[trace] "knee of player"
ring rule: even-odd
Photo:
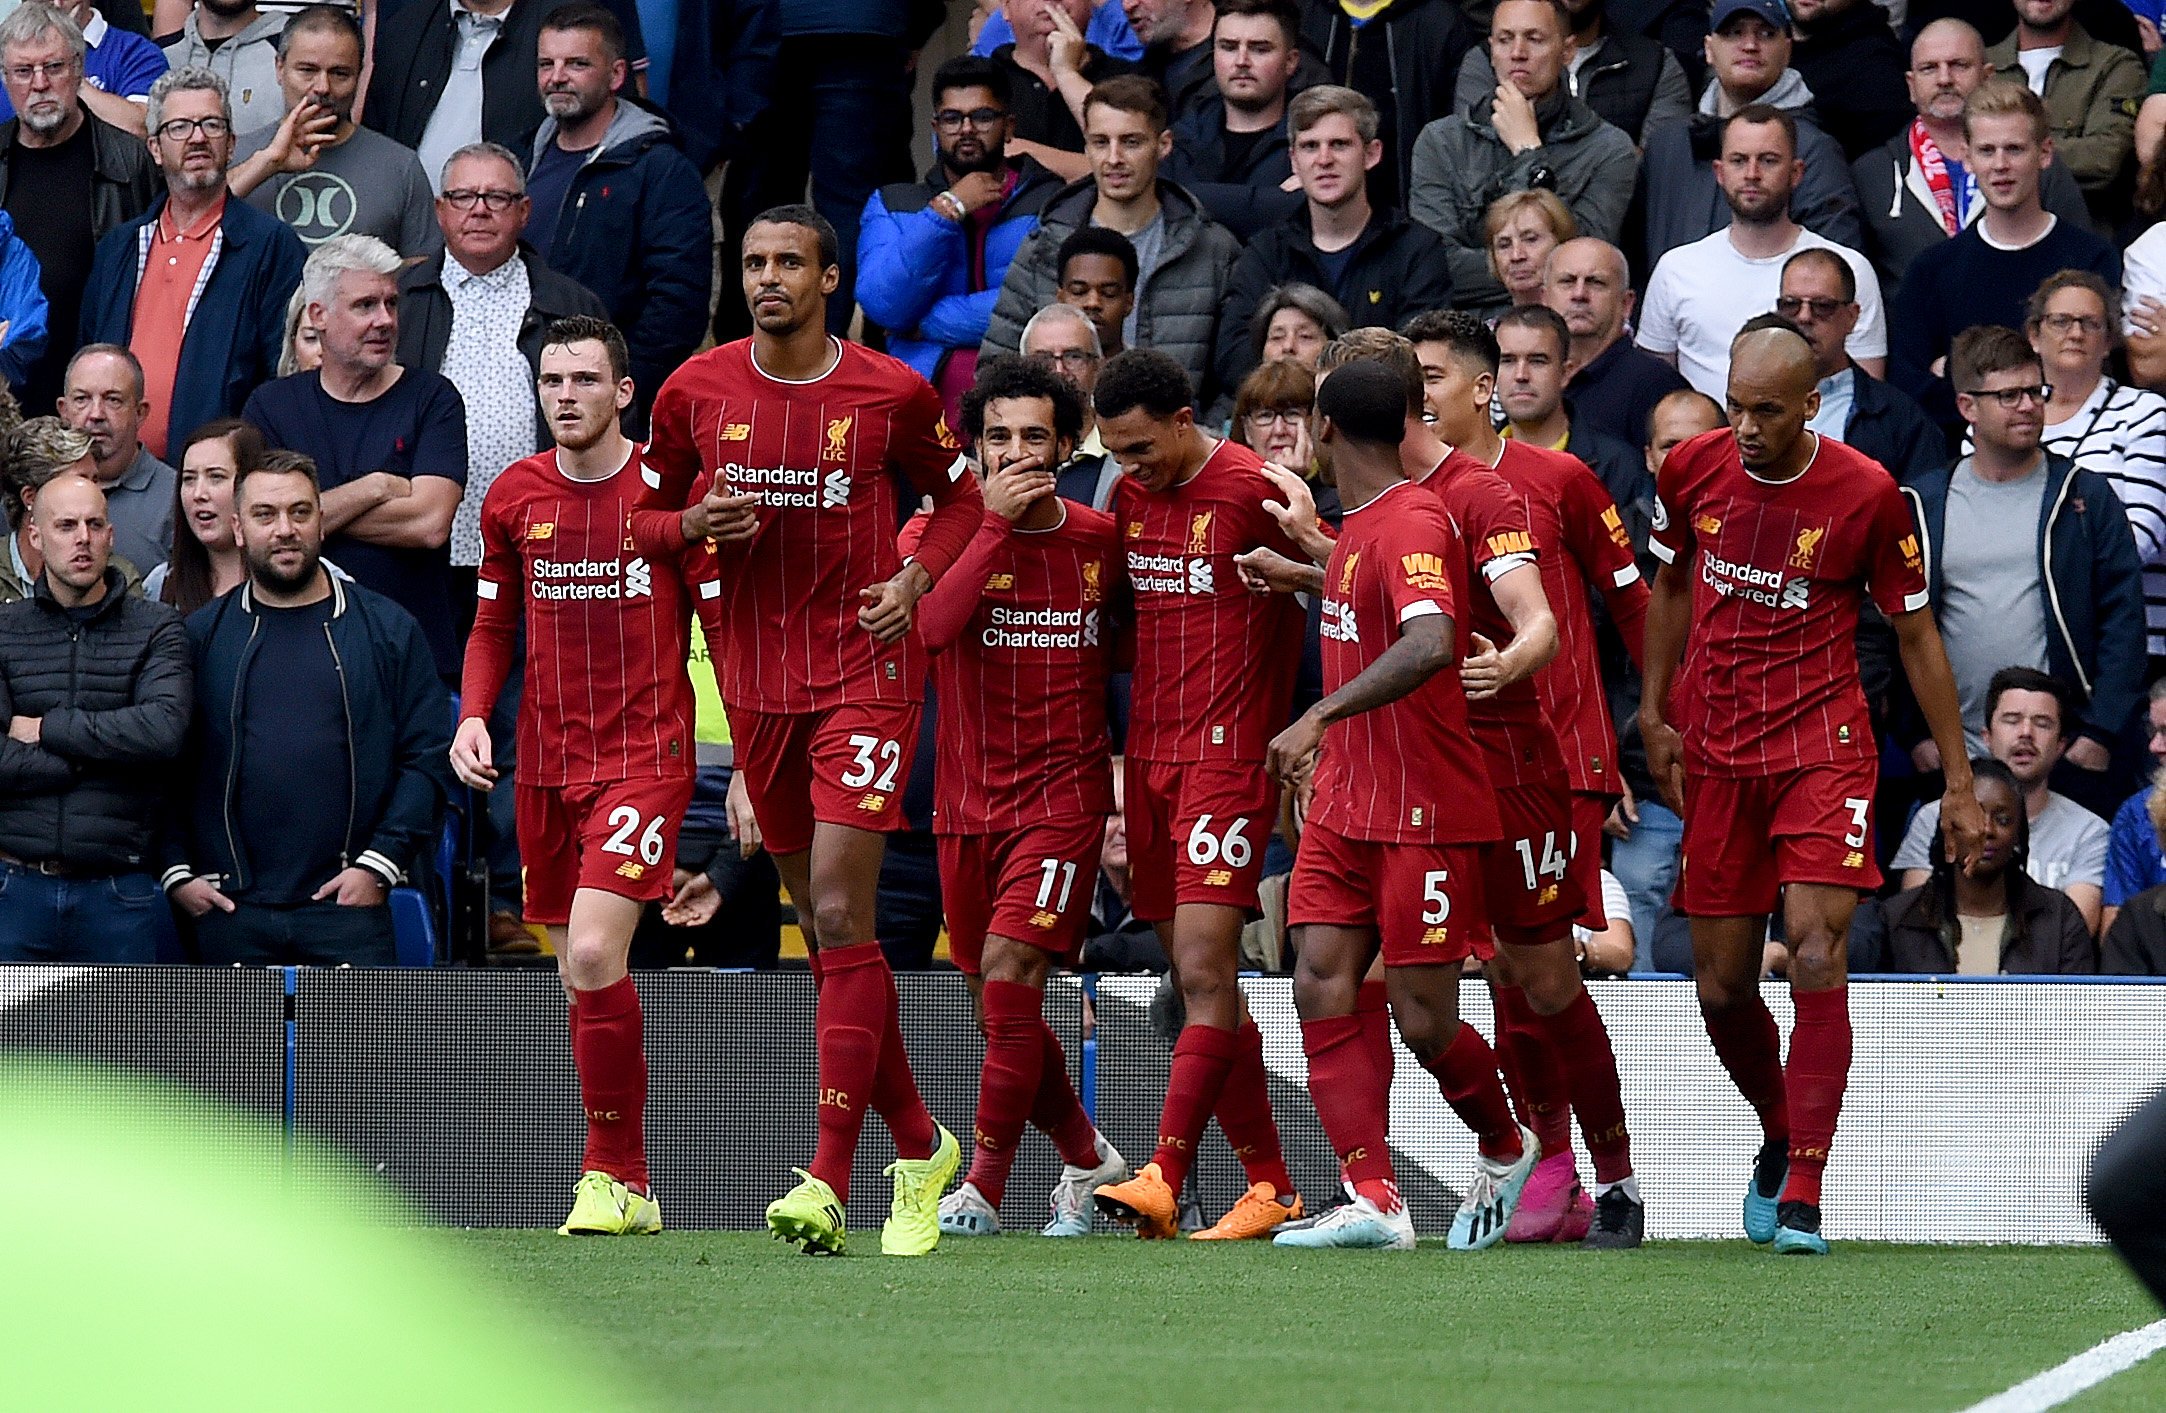
[[[1050,967],[1050,956],[1043,950],[1017,940],[990,935],[986,940],[983,958],[983,973],[985,980],[1030,986],[1043,990]]]
[[[1700,1009],[1707,1014],[1720,1014],[1751,1005],[1759,996],[1757,979],[1745,986],[1736,986],[1709,971],[1701,971],[1695,977],[1695,986]]]
[[[594,989],[613,980],[624,971],[628,948],[626,940],[573,931],[564,944],[564,971],[571,984],[581,989]]]
[[[823,947],[837,947],[875,940],[870,935],[869,920],[860,917],[847,899],[822,898],[815,901],[813,910],[815,932]]]
[[[1840,984],[1846,979],[1847,967],[1845,939],[1826,930],[1815,928],[1790,941],[1789,978],[1793,985],[1809,990],[1825,989]]]
[[[1455,1016],[1446,1015],[1426,1007],[1416,1006],[1401,1007],[1394,1005],[1393,1016],[1401,1039],[1419,1063],[1426,1067],[1449,1049],[1462,1022]]]

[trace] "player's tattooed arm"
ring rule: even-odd
[[[1940,821],[1942,833],[1956,862],[1967,874],[1974,870],[1980,858],[1986,821],[1975,796],[1954,676],[1930,608],[1920,608],[1893,616],[1902,662],[1914,695],[1942,757],[1944,788]]]
[[[1402,625],[1400,636],[1372,663],[1342,687],[1313,706],[1269,743],[1268,764],[1274,776],[1290,784],[1298,782],[1321,741],[1326,728],[1332,723],[1381,707],[1407,696],[1454,663],[1456,646],[1453,620],[1447,614],[1435,613],[1413,618]]]
[[[1676,563],[1663,564],[1651,586],[1646,620],[1643,691],[1639,719],[1650,774],[1657,784],[1663,801],[1673,812],[1683,813],[1682,737],[1665,719],[1669,690],[1682,657],[1690,616],[1690,584],[1686,570]]]
[[[1320,521],[1313,495],[1306,481],[1299,475],[1274,463],[1266,462],[1262,470],[1280,492],[1282,499],[1263,501],[1263,508],[1274,518],[1281,530],[1295,546],[1319,565],[1328,561],[1334,547],[1333,537]]]
[[[1509,643],[1501,649],[1480,634],[1469,634],[1470,651],[1461,665],[1461,683],[1470,699],[1485,699],[1538,671],[1555,656],[1560,641],[1556,622],[1541,584],[1539,568],[1531,561],[1512,568],[1491,582],[1490,589],[1514,632]]]

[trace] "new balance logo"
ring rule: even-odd
[[[1448,927],[1442,926],[1436,926],[1425,929],[1420,939],[1420,946],[1440,946],[1445,945],[1449,937]]]
[[[1864,865],[1864,856],[1861,851],[1852,851],[1847,853],[1843,861],[1843,866],[1847,869],[1861,869]]]
[[[1032,915],[1029,921],[1031,926],[1043,930],[1049,930],[1057,926],[1059,919],[1057,914],[1048,911],[1040,910]]]
[[[827,474],[822,483],[822,509],[833,509],[845,506],[849,500],[851,481],[849,473],[844,470],[836,470]]]
[[[646,868],[642,863],[628,860],[620,864],[615,871],[617,875],[632,881],[637,881],[643,878]]]
[[[887,801],[887,796],[882,793],[869,793],[862,797],[857,806],[863,812],[876,814],[883,810]]]
[[[1225,869],[1212,869],[1204,877],[1203,882],[1205,886],[1214,887],[1229,887],[1233,880],[1233,874],[1231,870]]]

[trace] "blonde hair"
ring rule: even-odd
[[[2049,118],[2042,99],[2023,82],[1996,76],[1983,82],[1966,100],[1963,116],[1966,141],[1971,136],[1972,124],[1981,117],[2025,117],[2030,120],[2035,140],[2043,143],[2050,134]]]
[[[1564,202],[1553,192],[1539,188],[1508,193],[1490,204],[1485,213],[1483,227],[1485,247],[1492,245],[1507,223],[1522,210],[1531,207],[1539,211],[1558,244],[1577,238],[1579,232],[1576,220]]]

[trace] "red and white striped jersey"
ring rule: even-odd
[[[1459,530],[1468,562],[1472,603],[1459,622],[1466,639],[1461,656],[1473,653],[1471,635],[1478,633],[1500,648],[1509,643],[1514,631],[1489,586],[1497,577],[1553,551],[1534,536],[1524,497],[1493,470],[1455,448],[1419,483],[1438,497]],[[1566,773],[1556,733],[1546,718],[1539,689],[1531,677],[1514,683],[1490,698],[1467,702],[1474,738],[1481,745],[1491,779],[1498,788],[1550,781]]]
[[[1253,450],[1222,440],[1188,481],[1155,494],[1123,476],[1113,500],[1132,605],[1134,661],[1127,755],[1160,763],[1263,760],[1272,737],[1287,724],[1303,634],[1304,612],[1290,595],[1254,595],[1241,584],[1233,558],[1261,545],[1303,561],[1262,503],[1279,495]]]
[[[1472,843],[1497,839],[1501,828],[1481,753],[1474,748],[1464,693],[1453,666],[1394,702],[1338,721],[1327,728],[1317,766],[1314,820],[1346,838],[1397,843]],[[1397,641],[1407,623],[1429,614],[1461,621],[1467,554],[1450,516],[1436,498],[1402,482],[1344,518],[1324,579],[1321,634],[1324,693],[1335,693],[1378,659]]]
[[[462,718],[488,718],[507,675],[522,611],[526,627],[525,678],[517,725],[518,776],[523,784],[555,786],[686,775],[694,770],[694,704],[687,669],[689,622],[686,577],[679,562],[653,562],[633,548],[628,518],[642,491],[643,449],[635,445],[624,467],[600,481],[576,481],[559,470],[554,449],[512,464],[490,486],[481,509],[477,609],[462,672]],[[693,546],[679,557],[702,577],[705,551]]]
[[[663,385],[656,398],[646,500],[638,521],[638,544],[652,550],[682,539],[676,515],[719,481],[726,491],[758,494],[764,502],[753,538],[717,547],[718,598],[701,607],[725,704],[770,713],[811,712],[844,702],[920,700],[925,668],[917,633],[883,646],[857,624],[861,591],[893,577],[902,567],[895,534],[921,493],[936,505],[916,557],[936,582],[977,529],[983,503],[930,385],[907,365],[857,344],[839,342],[836,365],[819,379],[789,383],[761,372],[747,338],[688,359]]]
[[[1022,530],[990,511],[965,553],[920,605],[920,629],[933,660],[938,715],[934,833],[957,835],[1009,830],[1036,821],[1111,814],[1113,804],[1106,697],[1113,656],[1104,611],[1115,573],[1116,533],[1112,516],[1064,499],[1062,523],[1045,531]],[[929,517],[920,515],[903,528],[903,552],[912,550]]]
[[[1927,587],[1916,529],[1895,480],[1877,462],[1831,438],[1820,438],[1805,471],[1785,483],[1766,482],[1744,469],[1730,429],[1720,427],[1674,447],[1659,476],[1650,548],[1665,564],[1683,565],[1692,582],[1692,620],[1670,711],[1693,769],[1723,776],[1757,777],[1813,764],[1869,759],[1877,750],[1859,677],[1855,638],[1861,601],[1868,590],[1890,618],[1927,605]]]
[[[1506,438],[1496,473],[1524,496],[1532,532],[1545,551],[1540,558],[1544,588],[1561,636],[1557,657],[1533,676],[1548,719],[1558,736],[1571,789],[1587,794],[1621,795],[1623,787],[1617,764],[1617,740],[1605,693],[1589,587],[1598,588],[1635,662],[1640,656],[1648,595],[1614,499],[1591,470],[1575,456]]]

